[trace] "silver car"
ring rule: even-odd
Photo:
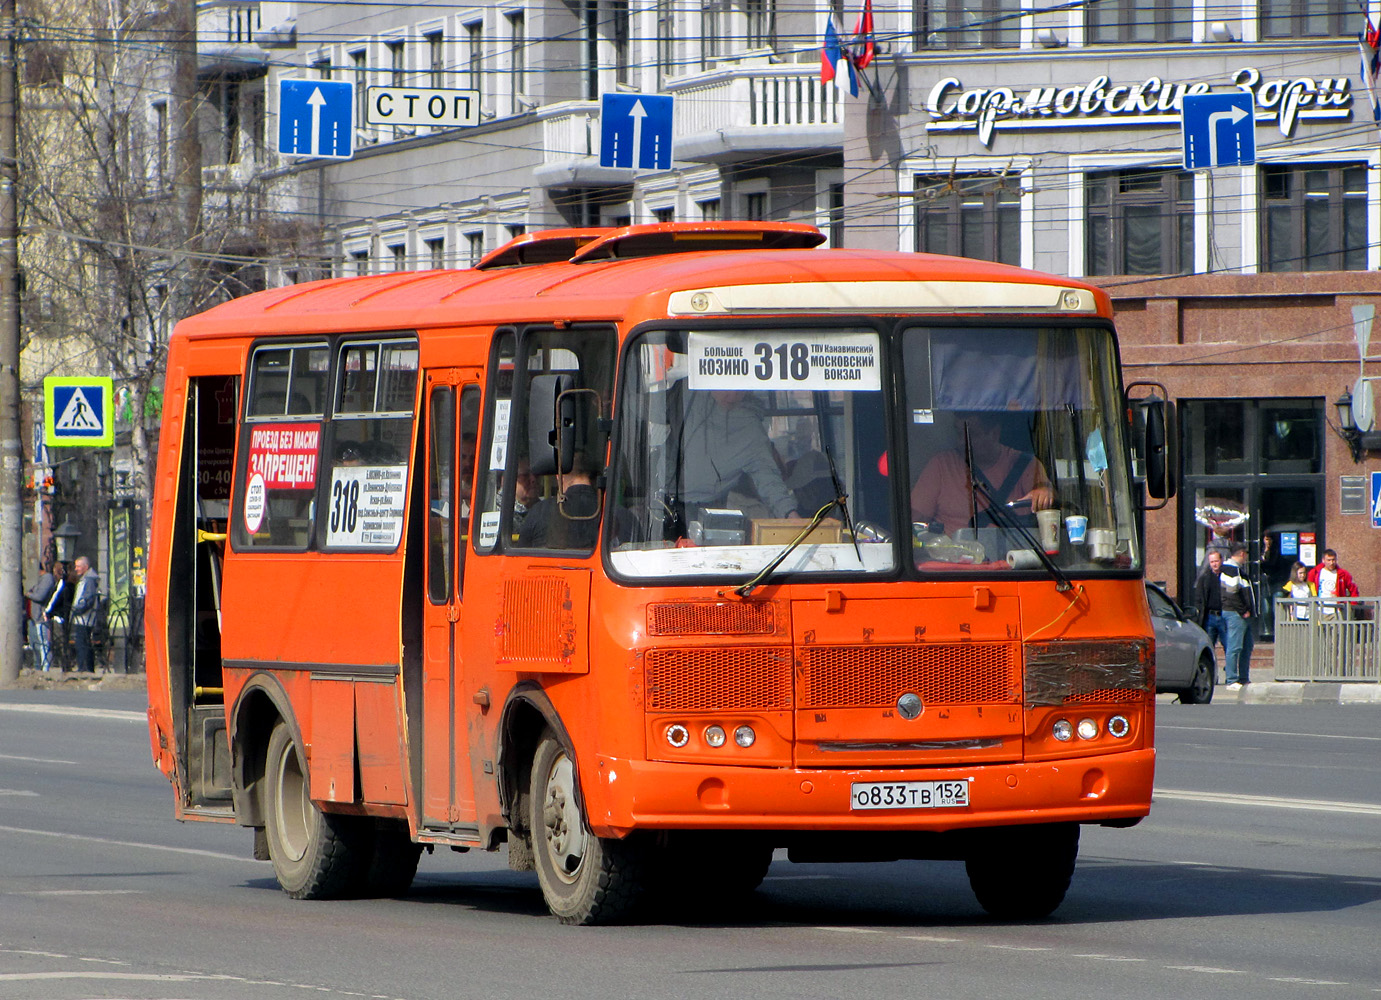
[[[1206,632],[1192,619],[1185,614],[1165,592],[1153,584],[1147,583],[1146,590],[1151,612],[1156,646],[1155,650],[1156,692],[1176,693],[1183,704],[1207,704],[1212,700],[1216,679],[1216,667],[1213,647]]]

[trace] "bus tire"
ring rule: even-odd
[[[378,898],[405,896],[413,881],[420,861],[423,846],[412,841],[407,824],[399,821],[379,819],[374,824],[372,848],[362,894]]]
[[[1061,903],[1071,882],[1078,854],[1079,826],[1070,822],[1028,826],[996,828],[982,832],[976,839],[975,848],[966,860],[966,868],[972,890],[983,909],[994,918],[1017,921],[1041,919],[1050,915]]]
[[[310,799],[306,768],[287,725],[279,721],[269,739],[266,764],[266,832],[270,858],[278,881],[284,892],[294,899],[328,899],[349,896],[362,884],[368,859],[369,831],[358,818],[322,812]]]
[[[535,866],[543,895],[552,914],[564,925],[593,925],[625,919],[642,901],[645,858],[640,843],[597,837],[590,832],[578,786],[573,757],[549,730],[539,742],[532,766],[529,825]]]
[[[770,842],[748,835],[714,832],[671,833],[655,856],[658,872],[657,887],[664,898],[677,901],[678,907],[693,899],[703,905],[721,906],[726,902],[741,903],[747,900],[762,883],[773,860],[774,847]]]

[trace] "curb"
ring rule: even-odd
[[[1239,691],[1229,692],[1221,685],[1215,691],[1214,700],[1247,704],[1362,704],[1381,705],[1381,684],[1367,683],[1271,681],[1249,684]]]

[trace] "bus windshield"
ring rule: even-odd
[[[648,331],[631,345],[623,371],[620,442],[609,482],[615,518],[610,565],[621,576],[634,579],[711,578],[729,581],[758,573],[794,541],[799,541],[774,574],[894,572],[901,548],[920,574],[1094,571],[1139,566],[1113,338],[1107,329],[1060,327],[913,326],[896,329],[902,377],[888,375],[889,338],[872,327]],[[890,440],[900,422],[906,437],[899,447]],[[816,528],[801,539],[812,518],[824,511]]]

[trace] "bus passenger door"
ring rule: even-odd
[[[464,728],[467,705],[463,685],[461,588],[468,531],[480,398],[477,369],[429,371],[426,386],[426,486],[428,506],[423,619],[422,774],[422,828],[450,832],[462,838],[477,837],[473,785]]]

